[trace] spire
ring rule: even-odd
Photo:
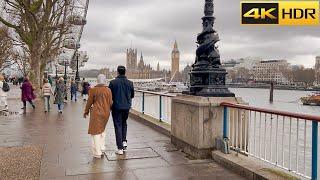
[[[179,52],[177,41],[175,40],[173,51],[174,52]]]
[[[140,61],[144,62],[143,61],[143,54],[141,50],[141,54]]]
[[[178,45],[176,40],[175,39],[174,48],[174,49],[178,49]]]
[[[157,67],[157,71],[160,71],[160,65],[158,61]]]

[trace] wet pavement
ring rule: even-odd
[[[83,109],[85,104],[81,101],[75,102],[68,102],[65,106],[65,110],[63,114],[58,114],[56,107],[52,105],[52,111],[46,114],[43,112],[43,104],[41,100],[36,101],[36,111],[28,106],[26,114],[22,114],[20,109],[22,105],[19,100],[19,92],[17,88],[12,89],[9,99],[9,109],[13,112],[18,111],[18,114],[13,113],[6,117],[0,115],[0,147],[9,147],[33,145],[42,148],[43,153],[40,171],[40,179],[79,180],[93,179],[91,180],[108,179],[123,180],[127,179],[134,180],[138,179],[145,180],[154,179],[165,180],[172,179],[179,180],[188,179],[193,180],[204,179],[243,179],[241,177],[215,163],[211,160],[194,160],[182,152],[178,151],[174,146],[170,144],[170,138],[132,119],[128,119],[128,151],[125,156],[119,157],[114,154],[116,147],[112,119],[110,119],[106,129],[107,136],[106,141],[107,152],[105,157],[101,159],[94,159],[91,155],[91,137],[87,134],[88,120],[82,118]]]

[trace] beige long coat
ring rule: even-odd
[[[89,97],[86,105],[85,112],[86,116],[90,111],[90,118],[88,134],[95,135],[101,134],[104,131],[109,118],[112,104],[112,95],[111,90],[107,87],[103,85],[98,85],[89,90]]]

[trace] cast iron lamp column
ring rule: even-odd
[[[80,81],[79,70],[79,55],[77,50],[76,55],[76,75],[75,79],[77,83]]]
[[[215,17],[213,16],[214,10],[213,0],[205,0],[205,4],[204,13],[205,15],[202,19],[203,23],[203,30],[197,37],[197,41],[198,47],[196,51],[196,58],[195,62],[192,66],[192,69],[190,73],[190,85],[188,91],[183,92],[183,94],[199,96],[212,97],[233,97],[236,95],[229,91],[225,84],[227,71],[221,67],[220,56],[219,52],[217,48],[216,44],[219,40],[218,32],[213,28]]]
[[[67,77],[68,79],[67,72],[67,60],[66,58],[64,62],[65,62],[64,66],[65,64],[65,68],[64,81],[65,87],[67,87]],[[69,99],[67,97],[67,93],[65,93],[65,100]]]

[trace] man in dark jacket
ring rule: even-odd
[[[124,150],[126,150],[127,146],[127,138],[126,140],[127,132],[127,121],[132,102],[132,98],[134,98],[134,89],[133,82],[129,81],[125,76],[126,70],[124,66],[118,66],[117,71],[118,71],[118,75],[115,79],[110,82],[109,87],[111,89],[112,93],[113,100],[112,111],[112,115],[115,129],[117,148],[118,146],[118,151],[116,151],[117,154],[122,155]]]

